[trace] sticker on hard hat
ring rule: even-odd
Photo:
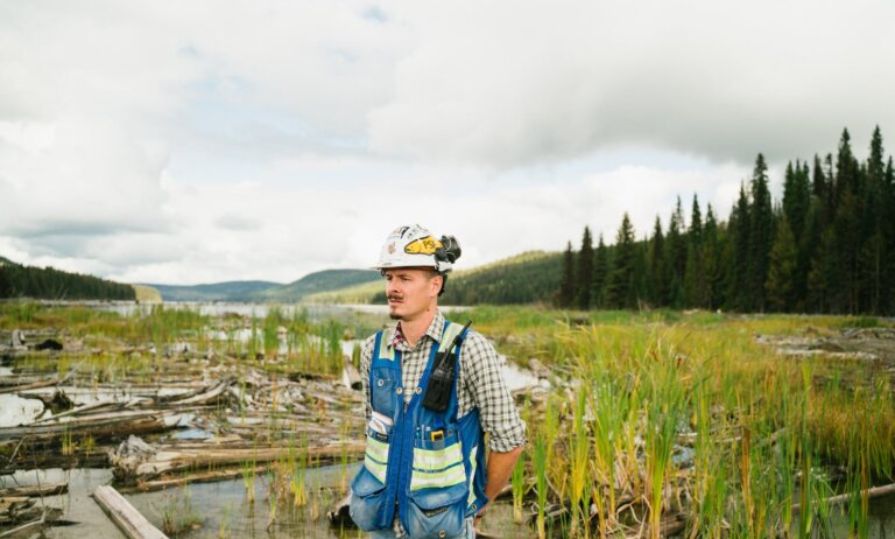
[[[404,251],[409,254],[418,254],[431,255],[435,253],[437,249],[442,248],[442,243],[430,236],[416,239],[405,246]]]
[[[394,254],[396,249],[395,244],[396,243],[393,242],[389,243],[387,249],[389,254]]]

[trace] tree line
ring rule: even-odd
[[[806,161],[789,162],[785,170],[782,200],[774,201],[769,191],[767,165],[762,154],[757,155],[751,179],[741,184],[737,201],[733,204],[727,221],[719,220],[710,204],[703,215],[697,196],[693,196],[687,224],[680,196],[665,229],[658,215],[651,234],[638,240],[628,214],[624,214],[613,245],[607,245],[601,234],[595,245],[590,229],[585,227],[579,251],[569,241],[563,256],[562,273],[555,303],[567,309],[658,307],[722,309],[743,312],[790,312],[895,314],[895,174],[892,156],[885,159],[881,132],[878,126],[872,134],[869,156],[861,163],[853,154],[848,129],[843,130],[836,153]]]
[[[66,272],[49,267],[43,268],[22,265],[0,258],[0,298],[12,298],[21,297],[64,300],[93,299],[134,300],[136,296],[132,286],[103,279],[92,276]]]

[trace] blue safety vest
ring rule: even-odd
[[[484,493],[486,478],[483,435],[477,408],[458,419],[457,380],[462,342],[466,335],[461,325],[446,321],[440,343],[433,343],[426,367],[416,388],[403,388],[401,368],[401,352],[384,342],[382,330],[376,334],[369,376],[369,384],[372,409],[393,420],[385,435],[367,424],[365,462],[351,483],[350,515],[358,527],[366,531],[391,528],[396,515],[411,539],[452,537],[463,531],[466,518],[475,514],[488,500]],[[445,412],[435,412],[423,406],[422,402],[436,354],[460,335],[454,354],[457,362],[449,404]],[[414,391],[411,400],[405,405],[404,391]]]

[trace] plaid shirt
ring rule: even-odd
[[[512,397],[503,379],[498,354],[489,341],[479,333],[470,330],[462,345],[458,378],[458,417],[462,417],[475,408],[479,410],[481,426],[489,435],[489,449],[498,452],[506,452],[526,444],[525,425],[521,419]],[[391,343],[401,354],[403,388],[416,388],[427,364],[432,344],[441,340],[445,318],[439,310],[436,315],[422,338],[411,349],[400,330],[400,322],[384,331],[383,340]],[[370,365],[375,339],[375,334],[363,343],[361,359],[361,377],[364,389],[367,422],[371,415],[370,395],[368,386]],[[414,391],[403,391],[405,403],[412,398]]]

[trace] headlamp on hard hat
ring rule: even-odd
[[[460,256],[462,252],[459,244],[455,237],[445,235],[440,239],[441,247],[437,249],[434,254],[437,261],[444,261],[453,264]]]

